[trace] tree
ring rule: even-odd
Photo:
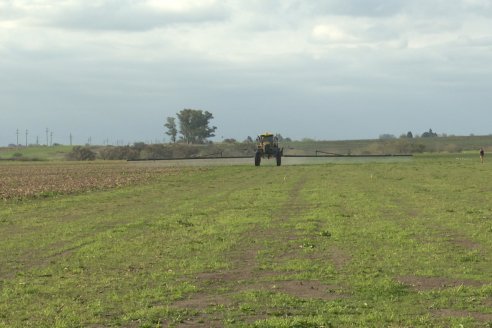
[[[413,137],[413,135],[411,131],[409,131],[405,134],[406,133],[401,134],[399,138],[402,139],[412,139]]]
[[[96,153],[92,151],[89,147],[75,146],[71,152],[67,154],[67,155],[70,160],[85,161],[91,161],[96,159]]]
[[[177,132],[178,134],[176,123],[176,119],[173,117],[167,117],[167,120],[164,126],[167,130],[166,134],[170,136],[171,137],[171,141],[174,143],[176,142]]]
[[[247,136],[247,138],[242,142],[245,143],[253,143],[253,140],[251,136]]]
[[[192,143],[203,143],[207,138],[215,136],[214,132],[218,128],[214,126],[210,127],[209,122],[213,117],[212,113],[206,111],[191,109],[182,109],[177,115],[179,121],[180,131],[179,131],[182,136],[182,140],[189,144]]]
[[[432,130],[433,129],[429,129],[429,131],[428,132],[424,132],[421,137],[436,137],[438,136],[436,132],[435,134]]]
[[[391,139],[395,139],[396,137],[392,134],[381,134],[379,137],[379,139],[386,140]]]

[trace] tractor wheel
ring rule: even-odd
[[[277,166],[281,166],[281,155],[279,152],[276,156],[276,158]]]
[[[261,155],[258,151],[256,154],[255,152],[255,166],[260,166],[261,160]]]

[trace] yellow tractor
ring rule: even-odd
[[[279,148],[278,138],[271,133],[267,132],[258,136],[256,142],[257,140],[257,145],[255,155],[255,166],[260,166],[261,160],[263,158],[275,158],[277,166],[281,166],[281,159],[283,155],[283,148]]]

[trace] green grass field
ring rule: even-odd
[[[423,156],[400,162],[379,161],[255,167],[251,165],[184,167],[171,174],[156,175],[151,182],[111,189],[0,202],[0,327],[427,327],[492,327],[492,163],[481,164],[476,156]]]
[[[64,160],[66,156],[74,147],[68,146],[55,146],[51,147],[41,146],[31,146],[29,147],[18,147],[0,148],[0,159],[8,159],[17,158],[15,159],[40,160],[42,161],[47,160]]]

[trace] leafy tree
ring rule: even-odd
[[[210,127],[209,122],[213,117],[212,113],[206,111],[191,109],[182,109],[177,115],[179,121],[180,131],[179,131],[182,136],[182,140],[188,144],[193,143],[203,143],[207,138],[215,136],[214,132],[218,128],[214,126]]]
[[[429,131],[428,132],[424,132],[421,136],[422,137],[436,137],[438,136],[436,132],[435,134],[432,130],[433,129],[429,129]]]
[[[247,138],[242,142],[245,143],[253,143],[253,140],[251,136],[247,136]]]
[[[387,140],[388,139],[395,139],[396,137],[392,134],[381,134],[379,137],[379,139]]]
[[[174,143],[176,142],[177,132],[178,134],[176,123],[176,119],[173,117],[167,117],[166,123],[164,125],[167,129],[167,130],[166,134],[170,136],[171,137],[171,141]]]
[[[399,138],[402,139],[413,139],[413,135],[411,131],[409,131],[405,134],[406,133],[401,134]]]
[[[137,149],[139,152],[143,150],[146,146],[147,145],[143,142],[136,142],[133,144],[133,148]]]

